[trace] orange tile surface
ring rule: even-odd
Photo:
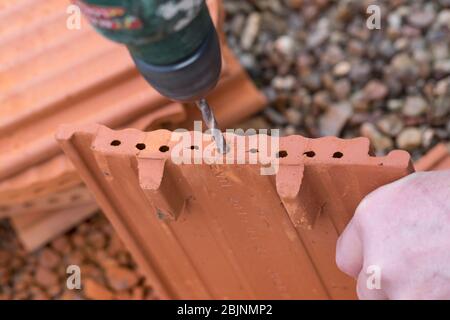
[[[443,170],[450,169],[450,146],[444,143],[440,143],[431,150],[425,155],[421,158],[415,163],[415,167],[417,171],[422,171]]]
[[[175,165],[169,157],[170,152],[160,151],[160,146],[174,147],[175,142],[170,140],[171,132],[162,130],[147,133],[137,130],[114,131],[102,126],[65,126],[59,130],[58,139],[65,153],[72,161],[86,184],[126,245],[161,297],[181,299],[239,299],[243,298],[348,299],[356,298],[354,281],[338,270],[334,261],[336,240],[364,196],[378,187],[396,180],[413,171],[409,154],[403,151],[394,151],[385,157],[369,157],[369,141],[364,138],[345,140],[334,138],[308,139],[298,136],[281,138],[280,150],[286,151],[287,156],[280,159],[280,169],[276,176],[261,176],[260,165],[241,164],[219,165]],[[147,147],[141,152],[135,147],[139,143],[144,143]],[[119,146],[111,146],[113,140],[121,141]],[[343,154],[341,158],[333,157],[337,151]],[[236,136],[227,136],[229,142]],[[255,136],[240,139],[254,139]]]
[[[50,201],[56,195],[73,192],[81,181],[73,166],[66,160],[54,139],[54,132],[60,123],[101,123],[114,128],[134,128],[150,130],[162,125],[192,127],[192,120],[201,118],[195,107],[174,103],[161,96],[142,79],[135,68],[126,49],[105,39],[92,30],[88,23],[82,19],[82,30],[70,30],[66,28],[67,13],[66,8],[70,2],[66,0],[17,0],[0,2],[0,24],[0,217],[37,212],[55,212],[55,204]],[[219,32],[222,40],[224,66],[222,80],[209,98],[221,125],[230,126],[259,110],[267,103],[225,44],[223,34]],[[221,30],[224,12],[219,0],[209,0],[208,4],[217,28]],[[66,211],[71,208],[61,205],[60,209]]]
[[[161,96],[140,77],[125,48],[104,39],[92,30],[84,20],[81,30],[68,30],[65,25],[67,17],[65,10],[69,2],[57,0],[46,1],[44,5],[38,0],[22,0],[17,2],[5,4],[0,17],[0,100],[0,180],[8,178],[55,156],[60,152],[53,138],[56,127],[62,123],[100,123],[116,128],[121,127],[144,116],[157,108],[167,105],[169,101]],[[230,117],[234,121],[236,117],[242,119],[264,106],[265,100],[252,84],[228,49],[223,45],[225,65],[223,79],[241,77],[232,87],[223,88],[219,85],[215,94],[222,95],[236,90],[247,96],[240,108],[241,112]],[[209,0],[216,24],[220,25],[220,2]],[[227,101],[224,105],[212,105],[217,109],[226,108],[231,104]],[[241,88],[246,88],[245,94]]]

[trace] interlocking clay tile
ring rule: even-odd
[[[450,169],[450,145],[444,144],[445,143],[440,143],[431,150],[421,158],[415,163],[415,167],[417,171],[422,171],[443,170]]]
[[[38,164],[8,179],[0,180],[0,206],[7,206],[15,205],[15,206],[45,198],[51,198],[53,194],[72,187],[77,187],[81,181],[75,169],[72,165],[62,153],[44,162]],[[124,127],[145,130],[150,130],[156,128],[162,123],[177,123],[182,121],[186,118],[185,110],[181,104],[173,103],[157,109],[125,125]],[[14,214],[5,210],[2,214],[7,215]]]
[[[82,126],[64,126],[58,132],[57,137],[65,153],[72,161],[86,184],[145,274],[162,298],[189,299],[294,298],[299,299],[356,298],[354,281],[339,271],[335,264],[335,249],[336,241],[361,199],[375,188],[400,178],[413,171],[408,152],[394,151],[384,158],[368,156],[369,144],[367,139],[342,140],[337,138],[307,139],[296,135],[280,139],[280,149],[288,155],[280,160],[280,167],[276,176],[262,176],[258,164],[200,165],[174,165],[165,147],[172,148],[175,142],[170,141],[171,131],[161,130],[147,133],[137,130],[114,131],[100,125]],[[144,151],[136,148],[138,143],[146,145]],[[226,135],[229,143],[232,138],[236,136]],[[212,142],[201,142],[205,146]]]
[[[68,226],[74,227],[89,217],[98,210],[98,206],[94,203],[76,206],[62,210],[44,211],[33,211],[26,214],[16,215],[11,218],[12,225],[21,243],[27,251],[31,252],[43,246],[51,240],[67,231]]]
[[[17,235],[26,250],[33,251],[39,248],[60,234],[70,229],[97,211],[98,207],[85,186],[80,185],[81,180],[74,168],[64,155],[60,154],[46,162],[38,164],[11,178],[0,182],[0,217],[10,217]],[[155,128],[163,122],[167,123],[180,122],[185,118],[185,109],[178,103],[173,103],[155,110],[126,125],[126,127],[145,129]]]
[[[149,86],[137,72],[126,49],[107,40],[99,35],[83,20],[81,30],[67,30],[66,25],[67,14],[65,9],[69,3],[55,0],[49,1],[42,5],[40,0],[24,0],[14,4],[8,4],[1,14],[0,25],[0,56],[2,63],[0,67],[0,179],[5,179],[23,171],[30,167],[55,156],[60,152],[53,138],[57,125],[68,122],[77,123],[102,123],[111,127],[119,128],[157,108],[171,103]],[[229,90],[238,90],[246,99],[235,100],[234,105],[240,101],[247,104],[240,105],[240,112],[234,113],[230,117],[242,119],[264,105],[265,101],[260,92],[254,87],[224,43],[222,43],[224,51],[224,68],[222,80],[239,75],[240,79],[234,86],[223,89],[219,83],[216,94],[227,95]],[[220,1],[208,1],[214,22],[220,26],[223,14]],[[219,103],[212,106],[219,115],[219,122],[223,114],[216,111],[224,108],[224,114],[231,103],[227,101],[224,105]],[[234,68],[234,73],[227,69]]]

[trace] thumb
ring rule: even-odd
[[[336,255],[336,262],[338,267],[345,273],[355,278],[357,278],[362,268],[363,264],[363,251],[362,242],[359,236],[358,231],[355,224],[355,219],[352,219],[344,231],[339,238],[337,242]]]

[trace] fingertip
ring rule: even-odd
[[[339,269],[345,273],[357,279],[357,277],[361,270],[363,262],[363,255],[362,244],[356,229],[352,220],[342,234],[338,239],[336,247],[336,263]]]

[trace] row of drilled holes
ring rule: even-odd
[[[284,158],[288,156],[288,155],[287,151],[283,150],[277,153],[277,157],[280,158]],[[139,143],[135,145],[138,150],[144,150],[147,146],[143,143]],[[304,153],[304,155],[311,158],[315,157],[315,152],[313,151],[309,151]],[[161,146],[160,145],[159,151],[161,152],[165,152],[169,151],[169,147],[165,145]],[[335,158],[341,158],[343,157],[343,153],[341,152],[335,152],[332,157]],[[119,146],[122,142],[118,140],[114,140],[111,142],[111,146]],[[192,145],[190,148],[192,150],[197,150],[200,148],[197,146]],[[254,153],[258,152],[257,148],[248,150],[252,153]]]
[[[284,158],[288,156],[288,155],[287,151],[283,150],[279,152],[278,151],[277,157],[280,158]],[[304,152],[303,154],[308,157],[311,158],[315,157],[315,155],[316,155],[314,151],[306,151],[308,152]],[[341,158],[343,157],[343,153],[341,152],[335,152],[332,157],[335,158]]]

